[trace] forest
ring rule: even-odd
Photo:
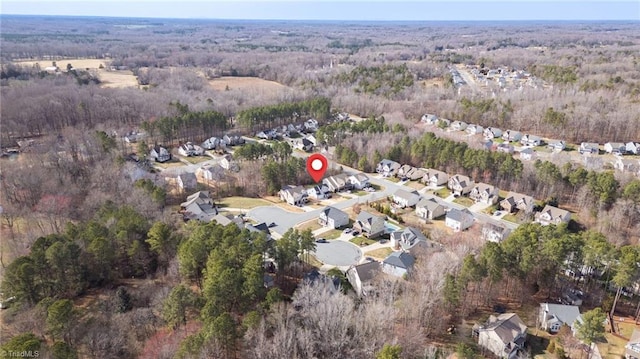
[[[571,144],[640,141],[640,33],[637,22],[344,23],[12,16],[1,15],[0,132],[1,292],[17,299],[2,313],[2,351],[38,351],[44,358],[373,358],[443,358],[454,352],[465,359],[479,356],[469,335],[446,331],[481,317],[498,302],[533,317],[532,299],[549,299],[572,285],[563,272],[589,266],[599,273],[579,284],[591,293],[587,305],[634,316],[638,300],[607,289],[629,287],[640,278],[640,178],[607,168],[592,169],[562,153],[552,160],[522,161],[509,154],[488,151],[475,139],[462,140],[420,124],[421,115],[432,112],[440,117],[563,140]],[[276,241],[235,226],[183,221],[177,209],[185,197],[169,191],[162,175],[130,160],[130,154],[157,145],[173,147],[231,133],[246,136],[314,118],[321,125],[314,136],[330,150],[330,160],[370,173],[381,159],[471,176],[473,180],[535,197],[539,207],[550,204],[573,210],[569,226],[520,225],[504,243],[478,243],[477,233],[449,235],[426,233],[444,249],[418,252],[414,273],[405,280],[378,279],[379,295],[360,300],[350,289],[343,272],[334,269],[314,282],[305,279],[315,242],[310,230],[292,230]],[[217,189],[217,196],[266,197],[288,184],[310,184],[303,161],[287,143],[250,143],[234,151],[241,170]],[[526,86],[512,87],[472,80],[458,86],[451,69],[526,73]],[[133,131],[146,131],[145,145],[127,145],[122,136]],[[360,118],[357,122],[333,120],[344,112]],[[275,259],[276,273],[264,267],[264,256]],[[265,275],[273,279],[275,286],[264,288]]]

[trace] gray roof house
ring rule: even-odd
[[[527,327],[515,313],[505,313],[498,316],[491,315],[488,321],[477,329],[478,335],[478,344],[491,352],[499,358],[504,359],[512,359],[517,356],[518,350],[522,349],[525,343]]]
[[[615,154],[625,154],[626,152],[626,146],[624,143],[612,142],[608,142],[604,144],[604,148],[605,152]]]
[[[423,177],[423,181],[425,185],[435,187],[447,184],[448,183],[449,177],[447,173],[433,169],[427,169]]]
[[[401,231],[395,231],[390,234],[390,238],[394,247],[399,247],[404,250],[408,250],[419,242],[422,241],[427,241],[427,237],[418,229],[413,227],[407,227]]]
[[[634,329],[634,330],[629,340],[625,346],[625,359],[640,359],[640,329]]]
[[[199,191],[187,197],[187,200],[180,205],[183,212],[183,218],[186,220],[194,219],[206,222],[211,221],[218,213],[217,209],[208,191]]]
[[[542,211],[535,214],[535,221],[539,223],[544,226],[544,225],[565,223],[569,223],[571,219],[571,214],[567,211],[550,205],[546,205]]]
[[[402,277],[409,274],[415,262],[415,258],[410,254],[404,251],[400,251],[391,253],[388,257],[383,260],[382,265],[382,270],[386,273],[398,277]]]
[[[468,125],[466,122],[460,121],[454,121],[451,125],[452,130],[461,131],[467,130],[466,129]]]
[[[511,232],[509,228],[498,223],[487,222],[483,225],[482,232],[482,238],[487,241],[490,241],[498,243],[506,239]]]
[[[353,227],[361,232],[363,236],[370,238],[374,238],[379,236],[383,234],[385,229],[384,225],[385,221],[385,216],[377,216],[365,211],[361,211],[357,217]]]
[[[324,184],[319,184],[317,185],[312,187],[308,189],[307,190],[307,194],[309,198],[318,199],[316,200],[326,199],[329,192],[330,192],[328,186]]]
[[[450,177],[448,183],[448,187],[454,194],[463,195],[470,193],[474,185],[474,183],[469,177],[462,175],[457,174],[452,177]]]
[[[566,144],[565,141],[559,140],[553,140],[555,141],[550,141],[548,145],[548,148],[556,152],[558,152],[562,151],[566,148]]]
[[[457,232],[465,230],[472,226],[474,221],[474,216],[469,210],[465,208],[461,210],[455,209],[457,208],[452,208],[447,212],[445,220],[445,225],[450,228]]]
[[[496,187],[488,184],[482,183],[477,183],[472,189],[469,194],[469,197],[475,201],[487,204],[494,204],[498,202],[499,196],[499,189]]]
[[[347,181],[353,188],[358,189],[362,189],[368,186],[369,186],[369,178],[366,174],[362,173],[358,173],[356,174],[352,174],[347,177]]]
[[[437,123],[438,117],[434,114],[424,114],[421,118],[421,122],[423,122],[429,125],[433,125]]]
[[[291,205],[297,206],[301,206],[306,202],[308,195],[306,190],[301,186],[297,186],[289,185],[279,190],[279,196],[281,200],[286,202]]]
[[[501,129],[493,127],[486,127],[483,133],[485,138],[488,139],[499,138],[501,137],[503,132],[502,131]]]
[[[627,153],[638,155],[636,154],[640,154],[640,143],[634,142],[627,142],[625,145],[625,149]]]
[[[391,160],[385,159],[384,159],[376,165],[376,172],[381,174],[386,177],[392,176],[396,174],[399,169],[400,169],[401,165],[397,162]]]
[[[422,198],[416,205],[416,215],[421,218],[425,220],[433,220],[440,217],[444,216],[447,209],[433,198]]]
[[[519,142],[522,138],[522,133],[518,131],[511,130],[507,130],[501,136],[504,141],[511,142]]]
[[[202,147],[207,150],[214,150],[220,147],[221,147],[221,141],[219,138],[215,137],[210,137],[201,144],[201,148]]]
[[[525,213],[532,213],[534,206],[534,199],[529,196],[513,192],[509,192],[509,194],[500,203],[501,208],[511,213],[517,210],[522,211]]]
[[[336,175],[328,177],[323,179],[322,183],[326,185],[331,192],[338,192],[350,188],[350,184],[348,180],[348,176],[344,173],[341,173]]]
[[[468,125],[465,131],[470,135],[482,134],[484,130],[484,129],[482,126],[474,124],[469,124],[471,125]]]
[[[520,141],[523,146],[532,146],[532,147],[536,146],[540,146],[543,142],[541,137],[535,135],[525,134]]]
[[[183,190],[188,190],[195,189],[197,186],[197,179],[195,173],[186,172],[178,175],[176,179],[176,182],[179,188]]]
[[[535,159],[537,155],[536,151],[529,147],[530,148],[525,148],[519,151],[519,156],[520,160],[527,161],[529,161]]]
[[[351,285],[358,296],[359,297],[364,297],[373,294],[374,288],[371,284],[372,281],[380,271],[380,263],[376,261],[369,262],[353,266],[352,266],[346,270],[345,275],[348,281]]]
[[[420,196],[416,190],[410,192],[402,189],[398,189],[393,195],[393,202],[402,207],[402,208],[411,207],[415,206],[420,200]]]
[[[582,154],[589,153],[594,154],[598,154],[599,152],[599,144],[597,143],[582,142],[579,148],[579,153]]]
[[[162,163],[171,160],[172,156],[170,152],[165,148],[161,146],[154,146],[150,151],[149,156],[150,158],[155,160],[157,162]]]
[[[579,307],[574,305],[567,305],[551,303],[540,303],[539,318],[538,322],[541,329],[545,330],[551,333],[557,333],[560,329],[562,325],[566,324],[573,329],[573,325],[580,316]]]
[[[334,207],[328,206],[320,212],[318,219],[318,223],[326,227],[334,228],[338,228],[346,226],[349,224],[349,217],[347,213],[341,210]]]

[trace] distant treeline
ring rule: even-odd
[[[168,144],[173,144],[175,140],[182,141],[195,141],[210,137],[216,134],[220,135],[230,127],[228,117],[219,112],[210,110],[193,112],[189,110],[188,105],[183,105],[178,102],[175,105],[180,114],[176,116],[171,116],[163,117],[155,121],[146,121],[142,123],[141,127],[148,132],[153,141],[157,142],[158,136],[163,143]]]
[[[291,121],[301,117],[312,117],[318,120],[325,120],[329,118],[330,114],[331,102],[328,98],[322,97],[318,97],[298,102],[288,102],[272,105],[256,107],[241,111],[237,115],[237,121],[239,125],[252,130],[272,128],[276,126],[289,124]]]

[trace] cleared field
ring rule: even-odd
[[[238,197],[228,197],[223,199],[219,202],[219,206],[224,207],[246,209],[251,209],[260,206],[264,206],[272,204],[267,201],[258,198]]]
[[[67,64],[71,64],[73,68],[88,69],[97,69],[101,66],[106,67],[109,65],[110,61],[105,59],[64,59],[62,60],[56,60],[56,65],[62,70],[66,70]],[[24,66],[32,66],[36,64],[39,64],[41,68],[52,66],[53,61],[49,60],[39,60],[35,61],[19,61],[15,63]]]
[[[221,77],[209,81],[210,86],[215,90],[224,91],[228,89],[231,90],[247,90],[252,89],[270,91],[281,90],[287,88],[286,86],[274,81],[270,81],[255,77]]]
[[[382,248],[363,253],[367,256],[368,256],[379,259],[384,259],[392,253],[394,251],[390,248],[386,247]]]
[[[91,70],[98,74],[98,77],[101,82],[101,87],[110,88],[138,87],[138,82],[132,71],[126,70],[107,70],[111,61],[104,59],[64,59],[55,61],[61,71],[66,71],[67,65],[70,64],[74,68]],[[53,65],[53,61],[45,60],[39,60],[37,61],[19,61],[15,63],[24,66],[33,66],[38,63],[41,68],[43,68]]]

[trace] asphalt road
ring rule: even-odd
[[[362,257],[362,252],[358,247],[348,242],[337,240],[333,240],[326,243],[316,243],[316,249],[314,253],[317,258],[322,262],[328,265],[344,267],[358,263]]]

